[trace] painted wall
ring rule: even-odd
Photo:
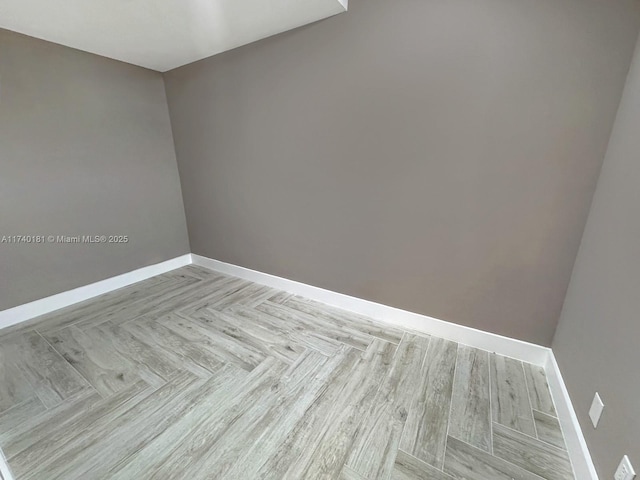
[[[0,243],[0,310],[104,279],[190,252],[179,180],[162,76],[158,73],[6,31],[0,29],[0,237],[15,235],[129,235],[127,244],[22,244]]]
[[[600,477],[604,479],[611,479],[623,455],[628,454],[637,471],[640,467],[640,174],[640,137],[637,132],[640,121],[640,42],[636,50],[598,183],[579,253],[576,262],[556,335],[553,342],[553,348],[579,418]],[[596,390],[606,405],[597,430],[590,423],[588,411]]]
[[[165,78],[192,248],[194,253],[516,338],[549,346],[555,329],[638,32],[640,5],[632,0],[473,0],[351,0],[348,13],[171,71]]]

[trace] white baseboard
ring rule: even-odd
[[[581,480],[598,480],[598,475],[591,457],[574,408],[555,357],[552,351],[550,351],[545,369],[549,385],[555,404],[557,412],[565,438],[568,452],[573,466],[576,479]]]
[[[418,331],[510,357],[545,367],[550,349],[537,345],[441,320],[328,290],[223,262],[198,255],[192,254],[193,263],[206,268],[299,295],[330,305],[373,318],[380,321],[404,328]]]
[[[192,263],[191,254],[186,254],[160,263],[145,267],[91,284],[5,310],[0,312],[0,329],[8,327],[56,310],[72,305],[109,292]]]

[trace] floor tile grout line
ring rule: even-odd
[[[458,371],[458,363],[459,359],[460,345],[456,343],[456,358],[454,364],[454,370],[451,387],[451,396],[450,401],[448,418],[447,425],[447,430],[445,438],[445,446],[444,453],[440,470],[444,472],[444,467],[446,454],[446,450],[448,445],[448,441],[449,433],[451,422],[451,418],[453,407],[454,400],[453,395],[455,386],[456,374]]]
[[[563,453],[568,454],[568,451],[562,448],[556,446],[545,441],[527,434],[514,429],[510,427],[504,425],[498,422],[494,422],[501,427],[506,429],[510,431],[524,436],[535,441],[543,444],[550,447]]]
[[[407,418],[405,418],[403,423],[402,424],[402,428],[400,433],[398,437],[398,445],[400,445],[405,432],[409,410],[408,409],[407,412]],[[396,353],[393,355],[397,354],[400,345],[406,336],[411,334],[408,332],[403,330],[403,334],[396,348]],[[396,464],[395,463],[397,456],[397,451],[399,451],[399,448],[397,448],[395,454],[393,463]],[[427,346],[430,342],[430,338],[427,343]],[[411,408],[411,405],[409,405],[409,409]],[[425,357],[426,355],[426,350],[425,352]]]
[[[556,403],[556,400],[551,392],[551,388],[550,388],[547,376],[547,371],[545,367],[541,367],[544,373],[545,383],[545,385],[548,392],[549,392],[553,407],[555,414],[556,415],[550,415],[553,416],[559,419],[559,415]],[[553,352],[551,352],[552,357],[553,356]]]
[[[537,412],[544,415],[554,419],[556,420],[560,420],[559,419],[557,416],[551,415],[548,413],[538,409],[534,408],[532,408],[532,411]]]
[[[533,412],[537,412],[543,415],[545,415],[558,421],[559,426],[565,448],[562,448],[548,442],[542,439],[538,438],[539,441],[568,452],[567,448],[566,447],[566,441],[563,429],[560,421],[558,418],[541,411],[537,409],[532,409]],[[535,415],[534,418],[535,420]]]
[[[54,333],[68,327],[74,326],[82,321],[83,319],[78,320],[67,324],[58,325],[53,327],[48,333]],[[40,321],[35,322],[31,329],[38,332],[42,337],[42,333],[38,329],[40,326],[50,320],[52,320],[47,318]],[[56,312],[51,312],[54,313]]]
[[[371,407],[363,412],[362,417],[358,420],[354,435],[350,439],[350,443],[352,446],[354,442],[361,427],[367,419],[367,415],[370,411],[373,404],[372,402]],[[375,391],[372,395],[374,402],[377,397],[386,379],[389,372],[388,370],[383,377],[381,377]],[[360,357],[358,362],[362,361],[362,354],[363,352],[353,347],[348,345],[344,345],[346,348],[355,350],[356,352],[360,352]],[[396,346],[392,360],[397,353],[398,347],[404,338],[404,334],[398,345],[396,345],[390,342],[385,342]],[[342,468],[347,465],[348,455],[346,455],[342,464]],[[342,392],[346,387],[346,385],[343,385],[340,390]],[[318,448],[317,444],[314,448],[317,449]],[[353,468],[349,466],[349,468]],[[358,473],[358,472],[354,469]]]
[[[402,425],[402,429],[398,438],[398,448],[396,450],[393,463],[395,464],[398,452],[402,450],[399,447],[402,442],[403,437],[406,430],[407,419],[406,417]],[[423,358],[420,363],[420,371],[422,371],[422,366],[426,360],[428,348],[431,343],[431,336],[430,335],[426,336],[421,336],[427,339],[427,347],[425,350]],[[396,355],[401,344],[405,337],[413,334],[410,332],[402,329],[403,334],[396,348]],[[413,400],[407,412],[408,413],[413,405]],[[418,458],[412,455],[411,455],[413,458]],[[422,463],[427,463],[421,460],[420,460]],[[446,448],[446,441],[445,443],[445,450]]]
[[[554,410],[557,416],[551,416],[557,419],[560,426],[560,431],[566,448],[566,438],[564,429],[560,420],[555,398],[551,393],[551,391],[545,369],[543,368],[545,375],[545,385],[550,394],[550,396]],[[575,479],[575,475],[574,460],[572,455],[569,455],[569,459],[571,466],[574,479]],[[551,356],[553,357],[553,352],[551,352]]]
[[[535,364],[527,362],[523,362],[520,358],[517,357],[504,354],[499,354],[492,350],[490,350],[461,342],[456,342],[460,345],[479,350],[487,353],[490,355],[496,355],[512,360],[536,366]],[[444,338],[442,337],[436,337],[439,338]]]
[[[494,450],[493,427],[493,400],[492,398],[493,394],[493,390],[491,370],[491,354],[487,352],[487,362],[489,393],[489,410],[488,414],[489,418],[490,434],[490,443],[489,447],[491,456],[494,454]]]
[[[495,455],[491,455],[491,456],[511,465],[529,474],[533,475],[533,476],[542,480],[548,480],[543,477],[539,475],[509,461],[501,457]],[[473,449],[477,450],[485,454],[489,454],[483,450],[476,447],[465,441],[453,436],[451,437]],[[444,472],[446,475],[447,473],[445,470]]]
[[[409,453],[404,450],[398,447],[397,452],[402,452],[403,454],[408,456],[415,460],[420,464],[424,464],[427,468],[434,469],[438,471],[434,466],[410,453]],[[450,474],[443,470],[442,469],[442,473],[453,480],[455,479],[450,475]],[[454,438],[456,437],[451,437]],[[462,442],[465,443],[467,442]]]
[[[532,436],[506,426],[497,421],[494,422],[491,413],[491,421],[490,423],[492,435],[491,440],[491,455],[519,468],[520,468],[541,478],[543,478],[532,472],[519,466],[512,463],[505,459],[494,454],[493,449],[493,422],[509,430],[514,432],[519,433],[531,439],[549,446],[560,452],[567,454],[569,453],[565,450],[561,449],[544,441]],[[457,440],[470,446],[481,451],[483,450],[477,448],[479,447],[475,447],[469,443],[458,438],[452,436],[452,438],[456,438]],[[490,381],[490,403],[491,401],[491,394],[493,389]],[[489,362],[489,374],[491,379],[491,365]],[[524,362],[519,361],[523,367],[524,372]],[[530,404],[529,392],[527,389],[527,396],[529,399]],[[533,412],[534,408],[531,408],[532,413]],[[490,363],[492,358],[489,358]],[[526,377],[525,379],[525,385],[526,383]],[[534,426],[535,424],[535,418],[534,420]],[[492,354],[496,355],[495,352]],[[563,439],[564,441],[564,434]]]
[[[430,349],[432,345],[433,339],[431,335],[428,338],[427,346],[425,350],[424,356],[420,365],[420,372],[422,372]],[[422,393],[417,391],[409,407],[409,412],[411,411],[415,404],[418,400],[418,396]],[[398,445],[401,445],[405,434],[406,430],[403,426],[403,431],[400,436]],[[406,427],[406,422],[404,426]]]
[[[403,334],[399,342],[396,346],[393,357],[393,359],[395,359],[396,355],[398,355],[399,348],[403,341],[406,341],[407,336],[410,335],[406,332],[403,332]],[[387,343],[391,343],[393,342],[389,342]]]
[[[382,387],[392,369],[388,369],[390,370],[381,378],[379,383],[373,396],[374,400],[377,399],[379,393],[382,389]],[[392,362],[398,354],[399,347],[405,339],[406,333],[405,331],[397,345],[390,342],[385,342],[395,346],[395,350],[392,358]],[[373,406],[373,402],[371,408],[366,411],[358,423],[358,427],[356,428],[356,432],[360,431],[361,426],[366,422],[367,416],[370,412],[370,411]],[[342,467],[347,466],[358,473],[360,473],[352,467],[345,462]],[[351,438],[351,445],[356,440],[357,433]],[[400,439],[404,431],[404,425],[406,425],[406,419],[403,425],[403,431],[401,432]],[[386,341],[382,339],[378,339],[381,341]],[[348,460],[348,456],[344,459]]]
[[[537,426],[536,424],[535,417],[533,414],[533,407],[531,398],[531,394],[529,386],[526,372],[525,367],[523,362],[520,362],[523,374],[525,386],[527,393],[527,398],[529,406],[529,410],[531,415],[531,419],[533,423],[535,435],[536,439],[540,440],[537,430]]]

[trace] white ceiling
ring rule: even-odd
[[[0,0],[0,27],[67,46],[163,72],[212,55],[303,25],[346,11],[347,0]]]

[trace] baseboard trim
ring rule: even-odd
[[[576,479],[600,480],[594,465],[584,436],[558,364],[552,351],[549,352],[547,363],[544,367],[549,385],[555,404],[557,412],[565,438],[568,452],[573,466]]]
[[[187,254],[156,264],[145,267],[94,283],[5,310],[0,312],[0,330],[42,315],[92,298],[175,269],[188,265],[192,263],[191,254]]]
[[[193,263],[206,268],[299,295],[330,305],[370,317],[389,324],[426,333],[467,345],[497,353],[541,366],[545,366],[550,349],[545,347],[463,326],[420,314],[339,293],[299,282],[212,259],[198,255],[192,254]]]

